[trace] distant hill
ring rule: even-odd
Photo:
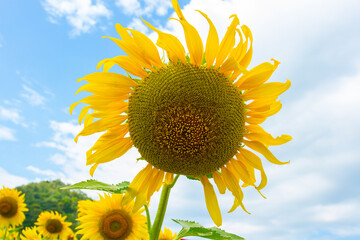
[[[22,186],[15,188],[25,194],[25,201],[29,210],[26,214],[25,212],[26,218],[22,226],[33,226],[37,219],[39,214],[43,211],[57,211],[63,215],[63,216],[67,215],[66,221],[74,223],[70,226],[73,230],[79,224],[76,220],[77,216],[77,201],[82,200],[90,199],[86,194],[80,191],[75,191],[65,190],[59,189],[67,185],[59,180],[55,180],[53,181],[45,181],[38,183],[32,183]]]

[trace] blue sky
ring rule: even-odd
[[[187,0],[179,2],[187,19],[198,28],[201,35],[205,40],[208,29],[206,22],[193,10],[200,9],[209,15],[222,37],[230,21],[228,17],[234,13],[238,14],[241,23],[250,26],[254,37],[254,55],[251,67],[274,58],[281,62],[271,80],[284,82],[289,78],[292,82],[292,88],[280,97],[284,107],[277,115],[270,118],[262,126],[274,135],[289,134],[295,139],[288,144],[271,149],[279,159],[292,161],[288,166],[275,166],[265,163],[269,182],[263,193],[267,196],[266,201],[252,189],[246,189],[244,202],[251,215],[238,210],[230,214],[225,213],[232,204],[232,195],[220,196],[219,200],[223,214],[223,228],[250,239],[360,239],[360,190],[359,186],[360,154],[358,148],[360,132],[358,125],[360,121],[360,30],[359,1],[343,0],[292,1],[280,0]],[[118,22],[125,26],[142,31],[155,41],[156,35],[147,29],[139,20],[140,15],[158,27],[177,36],[184,42],[182,29],[176,21],[166,21],[173,13],[169,0],[120,0],[104,1],[78,0],[8,1],[0,0],[0,79],[1,83],[0,94],[0,185],[12,187],[34,181],[59,178],[68,183],[73,183],[90,178],[85,162],[85,152],[95,140],[96,136],[81,138],[78,144],[74,144],[73,137],[81,128],[76,121],[79,108],[72,117],[68,111],[70,104],[84,96],[73,96],[78,87],[77,79],[96,70],[96,64],[102,59],[124,54],[117,46],[101,36],[117,36],[114,25]],[[165,224],[176,230],[180,230],[169,219],[175,218],[196,220],[207,226],[213,225],[205,207],[202,188],[199,183],[181,178],[171,195]],[[140,155],[134,149],[117,160],[99,167],[94,177],[105,182],[114,183],[132,179],[145,164],[134,160]],[[153,214],[156,208],[158,196],[153,196],[151,208]],[[114,68],[113,71],[122,73],[122,69]]]

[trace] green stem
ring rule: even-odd
[[[3,240],[6,240],[6,237],[8,228],[5,228],[5,232],[3,238]]]
[[[147,223],[148,231],[149,235],[151,231],[151,220],[149,210],[147,206],[148,205],[144,205],[146,213],[147,219]]]
[[[164,218],[171,189],[175,184],[180,175],[176,175],[172,183],[168,185],[169,184],[164,184],[163,187],[157,212],[150,234],[150,240],[158,240],[162,225]]]

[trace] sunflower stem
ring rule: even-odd
[[[147,219],[147,223],[148,231],[149,235],[151,231],[151,220],[149,210],[147,206],[148,205],[144,205],[146,213]]]
[[[164,184],[163,186],[159,204],[155,220],[154,221],[150,234],[150,240],[158,240],[161,229],[165,214],[169,197],[171,189],[175,184],[180,175],[176,175],[172,183],[168,185],[169,184]]]
[[[5,227],[5,232],[3,238],[3,240],[6,240],[6,237],[8,229],[9,228]]]

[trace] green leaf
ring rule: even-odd
[[[238,236],[224,231],[219,228],[215,227],[210,228],[206,228],[199,224],[195,222],[191,221],[177,220],[173,219],[173,221],[181,225],[182,229],[178,234],[176,238],[176,239],[180,239],[184,237],[191,236],[201,237],[204,238],[216,240],[244,240],[244,238]]]
[[[126,181],[116,184],[117,185],[103,183],[96,180],[90,179],[92,180],[83,181],[70,186],[63,187],[62,189],[79,189],[96,190],[103,191],[111,193],[121,193],[119,194],[125,193],[130,183]]]

